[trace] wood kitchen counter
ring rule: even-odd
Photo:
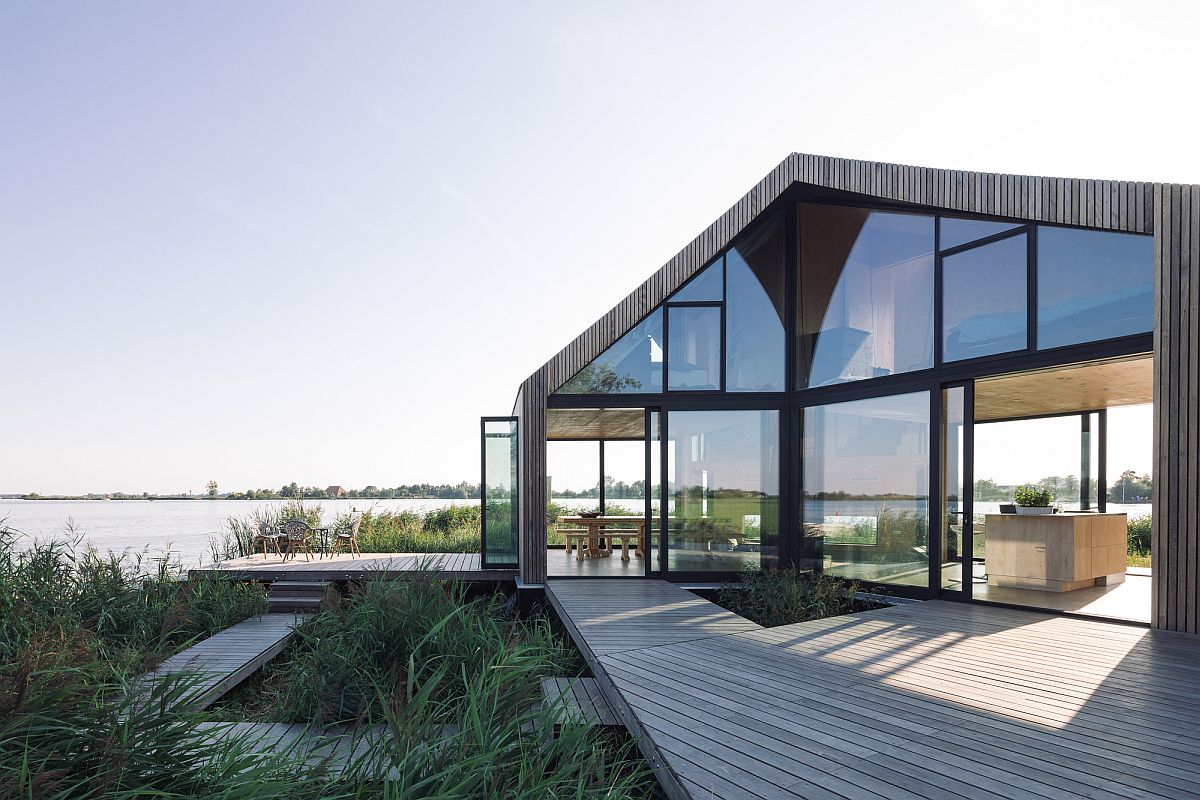
[[[1098,585],[1111,585],[1124,581],[1127,559],[1127,515],[1123,513],[1068,513],[1045,515],[990,514],[985,515],[985,557],[989,585],[1063,592]]]

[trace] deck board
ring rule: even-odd
[[[151,681],[171,675],[191,672],[197,679],[180,699],[185,705],[200,710],[210,705],[243,681],[264,664],[283,651],[294,635],[294,629],[305,619],[303,614],[277,613],[250,618],[197,643],[164,661],[149,673],[138,678],[134,691],[147,692]]]
[[[268,581],[285,580],[333,581],[342,580],[360,581],[371,577],[401,577],[423,567],[436,570],[445,580],[476,581],[506,581],[514,579],[517,570],[482,569],[479,553],[368,553],[357,556],[340,552],[335,555],[314,556],[309,560],[299,557],[285,560],[273,554],[260,554],[228,560],[208,568],[193,570],[191,574],[224,576],[233,578]]]
[[[995,607],[930,601],[766,630],[676,587],[656,581],[548,580],[547,595],[596,675],[596,685],[634,736],[669,797],[676,798],[972,798],[1164,800],[1200,796],[1200,638],[1165,631]]]

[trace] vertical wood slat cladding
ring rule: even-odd
[[[1155,481],[1154,570],[1153,617],[1156,627],[1197,632],[1200,628],[1200,602],[1196,589],[1200,556],[1200,496],[1197,488],[1200,439],[1200,370],[1197,365],[1197,324],[1200,319],[1200,187],[1164,186],[1141,182],[1105,181],[969,172],[792,154],[630,295],[572,342],[523,384],[521,426],[523,483],[522,579],[537,584],[545,578],[545,398],[632,327],[741,233],[763,210],[796,183],[847,191],[883,199],[963,212],[1156,235]]]

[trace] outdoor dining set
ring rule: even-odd
[[[337,528],[314,526],[301,519],[286,520],[277,526],[262,526],[253,539],[251,550],[252,556],[261,549],[264,561],[271,550],[285,560],[296,557],[302,552],[309,561],[314,553],[319,557],[327,554],[332,557],[342,549],[355,555],[361,555],[357,539],[362,521],[362,515],[353,515],[348,524]]]

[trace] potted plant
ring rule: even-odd
[[[1042,515],[1054,513],[1051,507],[1052,495],[1048,490],[1030,485],[1024,485],[1014,491],[1013,498],[1016,505],[1016,513],[1024,515]]]

